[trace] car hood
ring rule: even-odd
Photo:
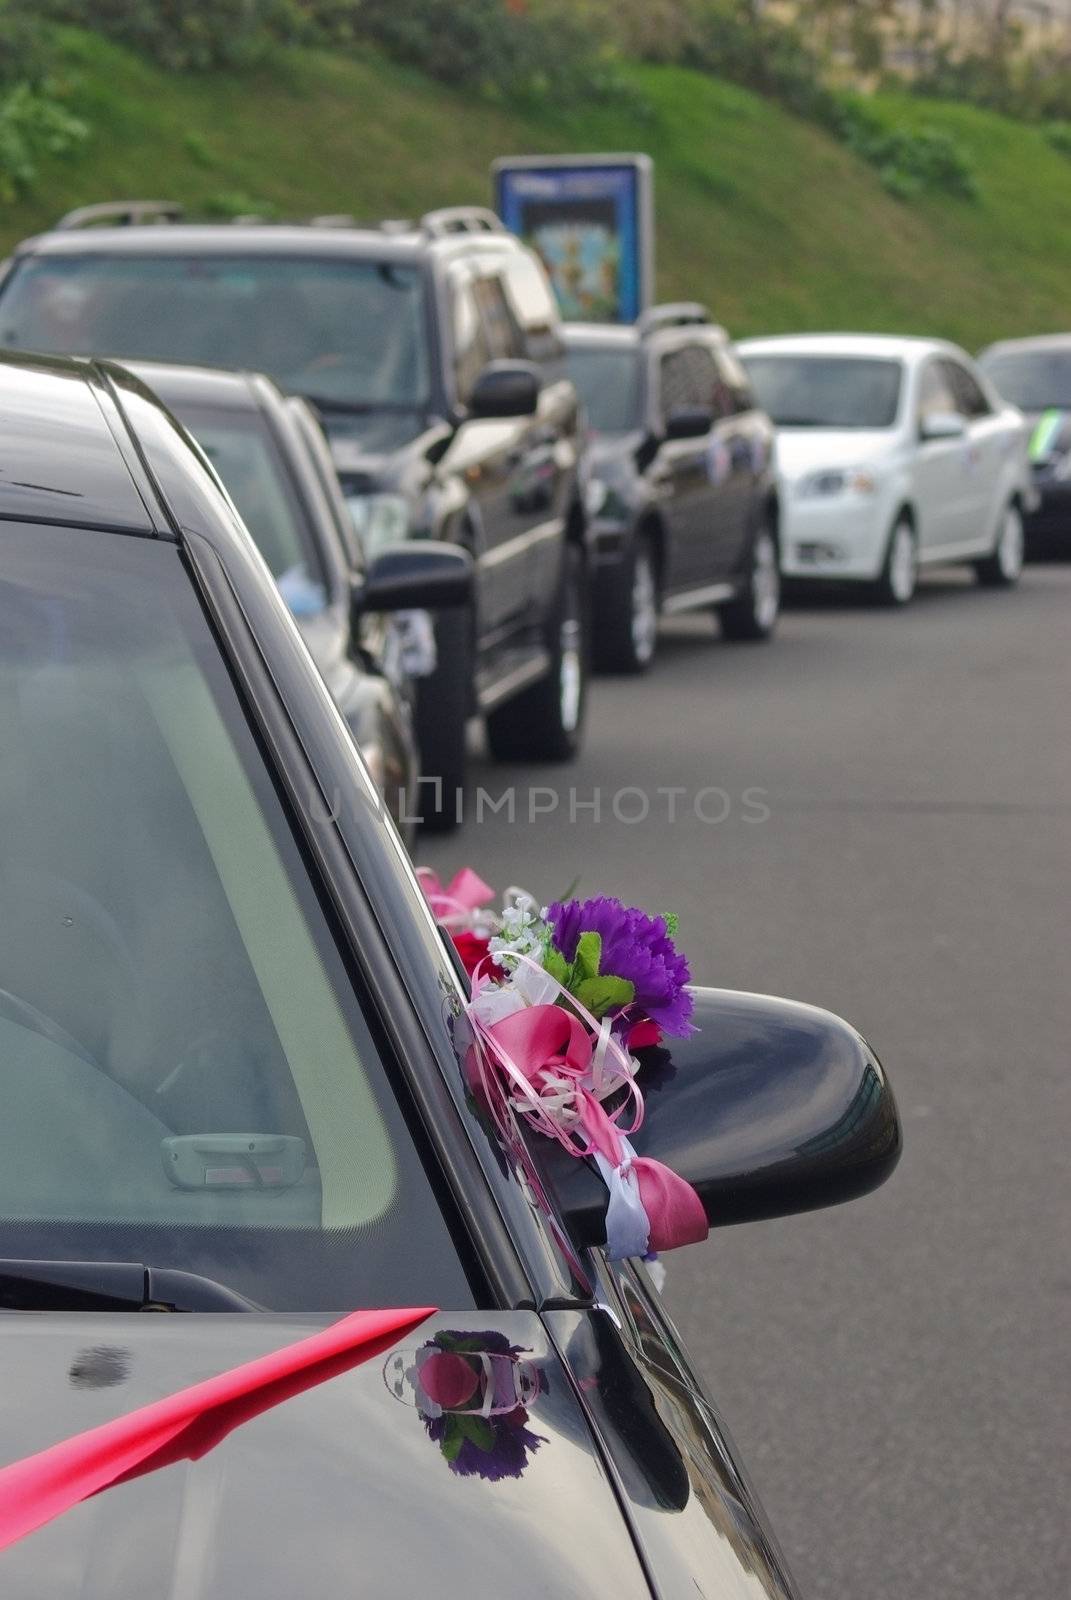
[[[814,470],[859,467],[873,464],[889,454],[896,436],[889,430],[837,429],[808,429],[778,429],[776,436],[776,459],[779,472],[787,481],[795,481]]]
[[[101,1492],[0,1553],[4,1600],[125,1600],[150,1594],[204,1600],[369,1594],[380,1600],[507,1594],[514,1600],[609,1593],[621,1600],[650,1596],[629,1535],[567,1378],[534,1312],[433,1317],[389,1352],[304,1391],[244,1422],[194,1462],[183,1459]],[[4,1421],[1,1466],[315,1332],[334,1318],[266,1315],[86,1315],[15,1312],[0,1315],[0,1367]],[[453,1448],[420,1380],[434,1340],[466,1339],[498,1383],[489,1420],[468,1424],[482,1443]],[[502,1389],[501,1376],[517,1371],[516,1407]]]
[[[349,416],[324,413],[322,417],[337,471],[347,480],[366,478],[368,483],[359,486],[371,491],[393,487],[400,470],[399,456],[410,451],[428,430],[427,420],[421,413],[405,411],[362,414]]]

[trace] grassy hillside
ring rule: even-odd
[[[118,196],[168,197],[199,206],[231,196],[274,205],[282,214],[342,210],[369,217],[414,215],[433,205],[488,199],[488,163],[499,153],[644,148],[656,159],[659,296],[704,298],[735,333],[829,326],[939,332],[974,347],[996,336],[1071,326],[1071,160],[1050,148],[1041,132],[971,108],[883,97],[873,103],[882,119],[948,128],[975,160],[981,197],[974,203],[935,196],[906,205],[884,192],[875,172],[823,133],[735,86],[673,68],[634,68],[630,73],[642,111],[621,104],[547,109],[521,115],[467,99],[383,60],[293,51],[252,75],[170,76],[90,36],[71,35],[67,46],[72,108],[88,116],[94,133],[79,156],[43,167],[34,196],[0,210],[0,250],[80,202]]]

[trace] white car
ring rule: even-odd
[[[1035,496],[1028,460],[1028,427],[1019,411],[1005,402],[961,348],[938,340],[856,335],[801,335],[748,340],[737,346],[761,405],[775,422],[781,494],[781,562],[786,578],[866,582],[890,605],[904,605],[913,597],[920,565],[972,562],[981,583],[1008,587],[1018,580],[1023,560],[1023,514],[1033,508]]]

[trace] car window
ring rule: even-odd
[[[1029,412],[1037,412],[1052,408],[1071,409],[1071,349],[1050,347],[1040,349],[995,351],[981,359],[980,363],[989,378],[997,387],[1005,399]]]
[[[808,354],[746,354],[742,358],[760,406],[780,428],[883,429],[894,426],[899,410],[904,365],[900,361],[886,358]]]
[[[263,417],[258,413],[187,403],[171,404],[170,409],[186,425],[213,465],[296,615],[308,615],[323,611],[328,599],[324,573],[290,474]]]
[[[718,375],[709,351],[699,345],[687,345],[664,354],[659,365],[662,414],[667,420],[675,411],[697,409],[713,410],[714,391],[718,381]]]
[[[472,1302],[444,1217],[391,1089],[390,1075],[260,750],[176,547],[163,541],[5,524],[0,589],[0,1118],[0,1254],[9,1258],[137,1261],[202,1273],[273,1309],[332,1309],[358,1305]]]
[[[581,400],[588,424],[597,433],[612,435],[630,432],[642,427],[641,373],[639,349],[631,345],[602,346],[585,344],[571,344],[567,350],[567,370]]]
[[[8,348],[216,366],[267,372],[285,389],[353,403],[404,409],[427,407],[430,387],[424,279],[420,268],[381,261],[212,254],[29,257],[5,284],[0,304],[0,345]]]
[[[975,378],[963,364],[951,359],[946,359],[943,363],[951,390],[956,402],[956,410],[968,419],[974,419],[991,414],[991,407],[981,387]]]
[[[467,403],[477,378],[491,358],[487,329],[480,312],[472,281],[466,271],[461,270],[451,275],[449,293],[455,381],[458,400],[463,404]]]
[[[526,352],[521,331],[508,302],[501,280],[495,276],[484,276],[474,279],[473,292],[484,325],[487,348],[493,360],[524,359]]]
[[[956,414],[959,410],[959,405],[946,364],[939,360],[929,360],[922,369],[919,382],[918,413],[920,422],[935,414]]]

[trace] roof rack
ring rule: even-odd
[[[706,307],[696,302],[681,302],[653,306],[641,314],[637,324],[640,335],[646,335],[661,329],[702,325],[707,326],[712,325],[712,319]]]
[[[420,218],[420,228],[433,237],[443,237],[455,234],[488,233],[503,233],[503,225],[497,215],[487,208],[476,206],[456,206],[430,211]]]
[[[316,214],[309,219],[309,225],[322,228],[354,228],[358,226],[357,221],[353,215],[348,213]]]
[[[159,200],[132,200],[128,201],[113,201],[87,205],[72,210],[63,215],[54,226],[55,231],[69,231],[103,224],[121,226],[171,223],[182,219],[185,209],[178,203]]]

